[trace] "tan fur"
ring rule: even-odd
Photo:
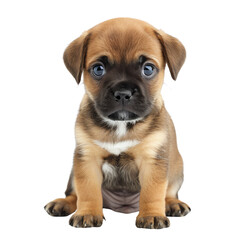
[[[170,226],[165,213],[173,208],[178,210],[184,204],[177,199],[177,193],[183,181],[183,163],[177,147],[175,130],[171,119],[165,108],[160,92],[163,82],[165,65],[168,64],[173,79],[175,79],[185,59],[185,50],[182,44],[175,38],[163,32],[140,20],[123,18],[110,20],[102,23],[87,31],[69,45],[64,54],[64,60],[67,67],[79,84],[81,76],[83,70],[86,92],[80,106],[75,128],[76,148],[74,156],[74,188],[71,195],[77,195],[77,210],[70,221],[75,226],[84,226],[84,216],[86,225],[94,226],[94,216],[100,226],[103,219],[101,187],[103,179],[101,168],[104,159],[109,158],[110,153],[96,144],[94,141],[115,143],[127,140],[136,140],[141,142],[135,146],[128,148],[125,154],[135,161],[129,165],[133,170],[138,169],[141,188],[139,212],[136,223],[138,227],[160,228]],[[122,136],[117,136],[116,132],[104,128],[95,124],[89,116],[89,103],[94,100],[101,90],[98,83],[91,78],[88,70],[100,56],[107,56],[112,63],[121,62],[123,58],[127,62],[133,62],[143,54],[148,56],[151,60],[160,70],[158,76],[149,85],[151,95],[154,100],[153,109],[147,118],[128,131]],[[126,165],[127,158],[122,158]],[[79,218],[82,221],[80,225]]]

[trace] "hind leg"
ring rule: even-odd
[[[175,182],[168,186],[167,193],[165,201],[166,205],[166,216],[176,216],[174,217],[186,216],[191,210],[189,206],[185,203],[179,200],[178,197],[178,192],[182,184],[182,180],[180,178],[179,180]]]
[[[44,207],[47,213],[52,216],[67,216],[76,211],[76,202],[77,198],[76,195],[70,195],[65,198],[63,198],[55,199],[54,201],[50,202]]]
[[[177,199],[166,198],[166,216],[172,216],[177,217],[186,216],[191,210],[189,206],[185,203]]]
[[[56,199],[55,200],[48,203],[44,208],[49,215],[54,216],[67,216],[76,211],[76,205],[77,197],[74,190],[73,183],[73,172],[71,172],[68,183],[67,188],[65,192],[66,196],[66,198],[62,198]]]

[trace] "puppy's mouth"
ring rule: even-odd
[[[140,117],[136,114],[132,112],[124,110],[119,110],[121,111],[117,111],[109,115],[108,116],[109,119],[116,121],[121,121],[134,120]]]

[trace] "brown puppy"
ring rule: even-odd
[[[68,46],[64,53],[64,63],[79,84],[83,72],[86,92],[80,106],[75,128],[76,144],[73,168],[66,192],[66,198],[53,200],[44,207],[51,216],[66,216],[76,211],[70,220],[70,225],[77,227],[84,227],[101,226],[103,218],[103,207],[126,213],[140,210],[136,220],[136,226],[142,228],[164,228],[169,226],[169,219],[165,216],[183,216],[189,213],[190,209],[188,205],[178,200],[178,192],[183,181],[183,162],[177,148],[175,130],[171,119],[164,106],[160,91],[163,83],[165,66],[167,64],[170,70],[172,78],[176,80],[178,73],[184,62],[186,53],[183,45],[175,38],[163,32],[140,20],[125,18],[119,18],[104,22],[85,32]]]

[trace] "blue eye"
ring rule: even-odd
[[[152,76],[155,72],[155,67],[151,64],[145,64],[143,67],[142,71],[144,76],[148,77]]]
[[[98,78],[102,77],[105,73],[105,69],[103,65],[99,64],[95,65],[92,69],[92,72],[94,76]]]

